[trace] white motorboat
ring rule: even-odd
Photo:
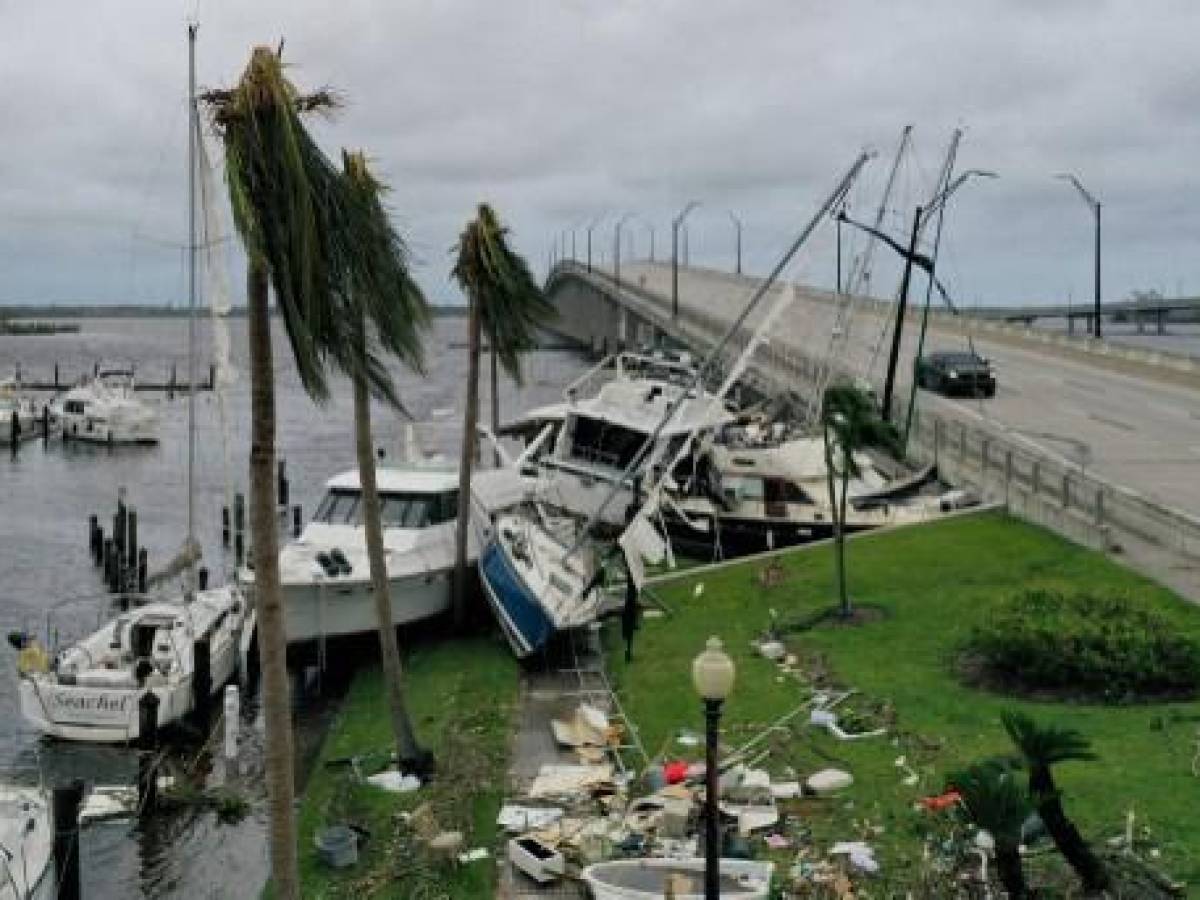
[[[238,671],[241,661],[243,628],[253,628],[253,615],[237,586],[227,586],[194,593],[191,599],[150,602],[135,606],[111,620],[94,632],[51,656],[43,647],[52,646],[27,633],[9,636],[18,649],[19,703],[23,718],[42,734],[65,740],[105,743],[128,743],[141,737],[141,704],[150,693],[157,697],[156,727],[172,725],[219,693]]]
[[[574,548],[552,532],[552,523],[523,509],[499,515],[489,540],[480,555],[479,572],[486,596],[516,657],[525,658],[543,649],[555,634],[586,626],[596,618],[603,602],[602,592],[595,578],[597,567],[594,553],[587,547]],[[561,524],[570,529],[571,523],[564,519]]]
[[[110,444],[125,443],[154,443],[158,441],[158,414],[150,405],[136,397],[134,373],[131,368],[103,368],[92,378],[68,390],[54,401],[50,410],[61,425],[64,439]]]
[[[47,792],[39,788],[3,783],[0,787],[0,900],[50,900],[56,893],[51,868],[53,833],[51,806]]]
[[[660,900],[664,897],[673,897],[677,900],[704,900],[705,860],[700,858],[675,859],[667,858],[613,860],[589,865],[581,872],[594,900]],[[770,894],[770,885],[774,863],[722,858],[719,863],[720,877],[720,897],[742,900],[766,900]]]
[[[549,506],[611,525],[623,525],[636,487],[652,484],[692,434],[710,432],[734,419],[720,398],[695,386],[695,371],[688,362],[666,357],[624,353],[608,359],[566,389],[567,402],[532,411],[505,431],[529,434],[548,425],[559,429],[551,450],[536,458],[538,497]],[[611,366],[613,378],[600,386],[594,395],[580,398],[584,385]]]
[[[375,631],[377,623],[368,562],[360,482],[357,470],[348,470],[329,480],[315,514],[298,538],[280,550],[280,571],[287,637],[290,645]],[[452,467],[415,464],[411,466],[378,468],[377,475],[386,562],[394,624],[401,625],[429,618],[449,610],[452,597],[459,473]],[[253,584],[253,570],[244,569],[238,574],[245,584]],[[476,546],[472,541],[469,558],[474,561]]]

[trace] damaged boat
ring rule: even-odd
[[[593,864],[584,869],[581,876],[596,900],[659,900],[664,897],[673,897],[677,900],[704,900],[705,859],[699,858],[680,859],[660,858],[615,860]],[[719,865],[720,875],[719,888],[721,897],[743,900],[766,900],[770,895],[770,886],[774,863],[722,858]]]

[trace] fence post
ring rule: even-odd
[[[1061,505],[1064,510],[1068,509],[1070,505],[1070,498],[1069,493],[1070,489],[1069,472],[1064,472],[1062,478],[1062,492]]]

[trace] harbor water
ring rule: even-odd
[[[103,595],[103,584],[88,554],[88,516],[95,513],[107,534],[120,488],[138,515],[139,543],[147,547],[151,572],[179,551],[186,536],[188,421],[186,398],[147,394],[160,413],[160,442],[154,446],[112,448],[51,440],[27,442],[15,453],[0,450],[0,628],[4,633],[23,628],[44,630],[49,610],[64,599]],[[219,825],[214,812],[195,809],[156,815],[140,823],[91,825],[81,833],[84,897],[90,900],[141,898],[257,898],[267,873],[257,697],[244,703],[238,789],[248,793],[252,812],[237,825]],[[134,362],[145,381],[166,381],[173,365],[182,381],[187,373],[187,322],[182,318],[84,318],[79,333],[38,336],[0,336],[0,377],[9,377],[18,365],[26,381],[51,380],[56,363],[63,379],[91,371],[96,362]],[[355,465],[353,419],[349,383],[337,378],[330,402],[316,406],[303,391],[290,360],[283,331],[276,322],[275,347],[279,457],[285,458],[292,502],[311,515],[325,479]],[[240,377],[229,393],[225,429],[216,396],[208,392],[197,393],[196,524],[212,584],[223,582],[234,561],[221,548],[221,509],[234,491],[247,491],[249,409],[245,320],[231,321],[233,355]],[[6,641],[0,649],[0,774],[54,784],[79,776],[93,784],[130,783],[137,766],[133,750],[45,741],[25,727],[16,706],[16,654]],[[438,318],[427,342],[427,377],[396,368],[395,377],[422,448],[457,460],[466,375],[465,318]],[[500,390],[502,416],[561,398],[561,387],[584,371],[586,361],[571,352],[547,351],[528,355],[523,388],[504,381]],[[374,441],[389,461],[401,458],[406,428],[395,411],[374,407]],[[296,712],[301,748],[318,745],[330,701],[319,697],[302,700]],[[208,322],[198,324],[199,372],[207,378],[211,341]],[[200,734],[177,755],[199,757],[198,769],[208,768]],[[481,396],[481,416],[490,408],[485,365]]]

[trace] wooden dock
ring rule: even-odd
[[[92,371],[78,374],[73,378],[62,373],[59,365],[55,364],[51,378],[26,378],[18,365],[15,376],[21,390],[58,393],[69,389],[99,374],[100,369],[99,364],[94,365]],[[162,380],[157,381],[145,380],[135,377],[134,386],[135,391],[158,392],[170,394],[189,392],[189,381],[178,379],[177,364],[172,364]],[[197,383],[196,391],[212,391],[215,383],[215,365],[209,364],[207,379]]]

